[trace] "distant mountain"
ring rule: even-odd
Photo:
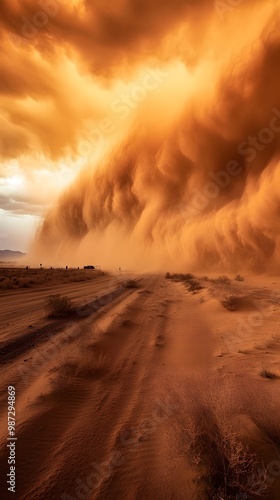
[[[25,256],[26,254],[22,252],[18,251],[14,251],[6,249],[7,250],[0,250],[0,261],[14,261]]]

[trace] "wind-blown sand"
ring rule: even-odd
[[[168,279],[161,275],[144,275],[135,277],[139,288],[124,288],[117,277],[100,277],[94,282],[66,286],[69,296],[75,299],[77,305],[87,302],[87,308],[81,309],[78,317],[51,320],[43,319],[43,310],[38,308],[50,291],[18,291],[1,294],[2,328],[0,353],[1,365],[1,441],[0,470],[7,472],[7,417],[6,412],[7,386],[13,384],[16,389],[17,441],[16,450],[16,498],[21,500],[54,499],[202,499],[207,497],[209,477],[203,477],[203,464],[193,465],[190,444],[190,422],[204,404],[209,420],[213,410],[218,422],[227,419],[249,445],[267,465],[269,471],[265,482],[269,487],[269,499],[279,499],[280,483],[280,425],[279,418],[280,396],[280,280],[272,277],[246,277],[244,282],[198,278],[203,289],[194,294],[188,291],[183,277]],[[3,473],[1,475],[1,499],[9,498]],[[233,311],[226,309],[221,303],[225,298],[237,308]],[[266,378],[265,371],[272,373],[276,378]],[[212,460],[214,451],[210,449],[208,458]],[[21,334],[17,325],[21,322]],[[28,329],[28,321],[34,325]]]

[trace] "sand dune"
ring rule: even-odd
[[[2,337],[1,396],[1,451],[0,458],[1,470],[7,470],[5,399],[8,385],[12,381],[17,393],[17,498],[22,500],[53,499],[192,499],[207,498],[211,476],[204,473],[205,463],[193,464],[190,429],[199,424],[196,415],[202,407],[207,407],[208,421],[213,414],[220,429],[228,420],[259,457],[260,468],[262,459],[269,471],[263,485],[269,488],[269,499],[279,498],[280,436],[279,412],[280,394],[280,336],[278,330],[280,311],[280,294],[273,278],[266,278],[266,288],[260,287],[256,278],[248,278],[243,282],[220,282],[211,278],[199,278],[202,289],[194,294],[189,292],[183,279],[167,279],[161,275],[141,275],[138,279],[138,288],[123,288],[123,294],[112,295],[96,310],[88,311],[84,317],[48,321],[49,329],[59,324],[53,335],[42,335],[29,343],[26,328],[22,333],[25,343],[17,335],[13,344],[7,333]],[[228,293],[237,294],[240,300],[235,311],[229,311],[220,302]],[[72,288],[68,293],[79,302],[89,294],[89,283]],[[256,303],[267,321],[256,323]],[[113,281],[101,278],[99,292]],[[0,487],[4,498],[8,498],[2,474]],[[8,307],[2,312],[3,316],[11,314],[11,305],[6,297]],[[23,313],[28,294],[23,299],[19,315]],[[268,378],[265,373],[274,373],[275,379]],[[35,323],[35,332],[43,332]],[[4,350],[12,345],[10,355]]]

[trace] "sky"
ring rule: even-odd
[[[26,251],[35,259],[38,252],[52,263],[79,262],[86,257],[113,267],[123,262],[128,266],[150,268],[214,267],[239,269],[243,266],[260,270],[279,267],[278,207],[280,195],[277,190],[280,143],[279,127],[280,119],[279,78],[280,74],[279,0],[172,0],[118,0],[108,4],[102,0],[2,0],[0,7],[1,45],[0,75],[0,247]]]
[[[128,58],[133,57],[137,60],[136,46],[134,38],[134,27],[138,32],[140,53],[144,51],[142,38],[148,37],[145,26],[145,15],[154,19],[156,11],[144,3],[143,18],[139,20],[136,6],[132,10],[130,19],[126,17],[125,1],[114,7],[104,7],[103,2],[96,1],[94,9],[90,2],[45,0],[40,2],[27,0],[3,1],[0,5],[1,43],[0,122],[0,234],[0,247],[26,251],[48,208],[53,205],[62,189],[70,183],[83,165],[100,153],[101,149],[118,138],[120,129],[129,125],[142,97],[141,91],[134,101],[123,102],[122,97],[126,98],[130,91],[131,85],[135,86],[146,70],[137,64],[126,68]],[[161,82],[161,76],[146,76],[151,93]],[[115,63],[123,66],[122,76],[114,67]],[[179,62],[177,77],[181,78]],[[164,29],[159,21],[159,30]]]

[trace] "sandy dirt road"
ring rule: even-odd
[[[30,289],[21,289],[14,291],[0,291],[0,345],[8,339],[10,340],[22,334],[24,330],[30,325],[37,327],[43,325],[45,316],[44,305],[47,297],[51,294],[57,293],[69,296],[73,302],[79,303],[83,298],[86,300],[97,297],[120,285],[132,274],[123,272],[119,274],[99,276],[88,282],[80,282],[76,283],[60,284],[53,286],[38,287]]]
[[[156,493],[158,498],[184,498],[188,487],[183,480],[181,492],[173,478],[181,458],[173,454],[171,461],[172,445],[166,437],[166,430],[178,409],[166,387],[167,370],[184,371],[185,363],[194,363],[193,355],[189,355],[189,342],[193,353],[197,352],[192,335],[187,335],[186,320],[190,313],[184,300],[190,300],[186,291],[182,290],[179,298],[180,286],[166,282],[162,276],[142,277],[140,289],[128,291],[96,314],[67,328],[54,339],[25,354],[25,362],[20,358],[9,366],[9,374],[2,379],[12,380],[17,390],[17,428],[18,498],[63,498],[64,493],[74,498],[110,498],[152,498]],[[172,334],[174,326],[178,336],[175,342]],[[1,438],[5,441],[5,426],[0,426],[3,430]],[[4,452],[1,461],[3,468],[6,457]],[[42,352],[42,361],[34,362],[34,358],[40,358]],[[5,401],[4,387],[1,394]],[[44,356],[44,352],[49,352],[51,356]],[[178,318],[174,325],[174,314]],[[168,353],[165,348],[168,342],[169,346]],[[180,345],[185,335],[185,342]]]
[[[219,387],[226,385],[234,395],[241,382],[248,378],[248,357],[245,368],[244,357],[238,355],[233,365],[233,354],[229,352],[229,369],[220,354],[224,341],[216,334],[209,313],[197,296],[191,295],[181,283],[172,282],[159,275],[146,275],[141,277],[139,288],[126,290],[96,311],[77,321],[71,320],[53,336],[44,337],[26,350],[1,366],[0,462],[1,478],[0,483],[1,499],[12,498],[7,491],[3,471],[7,474],[7,387],[12,384],[16,389],[16,498],[21,500],[54,499],[124,500],[171,499],[177,500],[206,498],[203,489],[196,481],[196,472],[191,466],[186,453],[185,430],[186,416],[190,410],[188,394],[197,379],[208,380],[214,374],[219,376]],[[276,498],[280,480],[273,478],[274,482],[271,498]],[[279,397],[279,385],[273,386],[274,396]],[[253,357],[252,374],[256,361]],[[270,460],[278,457],[271,455]]]

